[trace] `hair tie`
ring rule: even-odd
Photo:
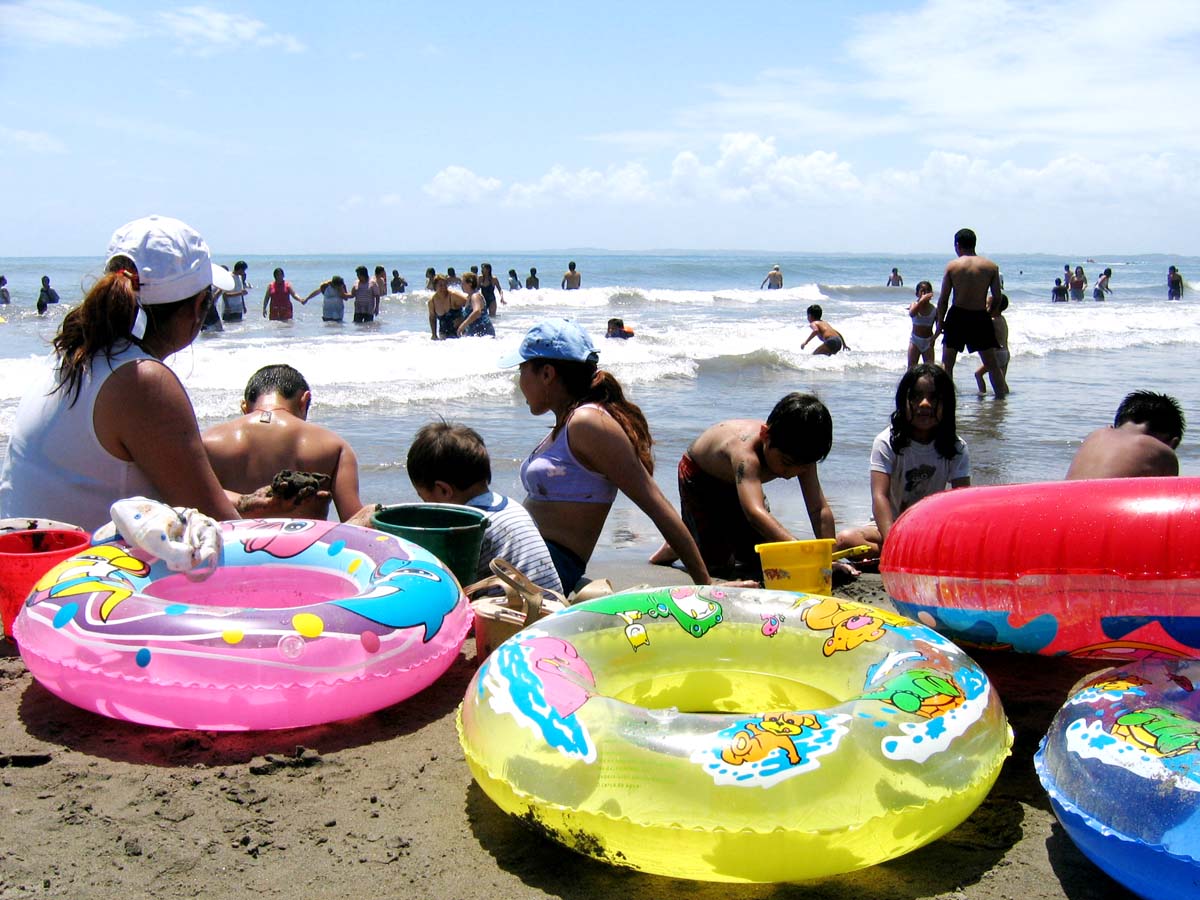
[[[140,279],[137,272],[125,267],[121,267],[112,270],[114,274],[118,274],[123,276],[130,282],[132,287],[135,292],[140,292]]]

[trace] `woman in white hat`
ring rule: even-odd
[[[213,265],[207,244],[193,229],[177,219],[150,215],[121,227],[111,238],[105,271],[78,306],[67,313],[53,342],[54,354],[44,373],[30,385],[20,404],[0,476],[0,517],[34,516],[72,522],[92,531],[109,521],[109,507],[115,500],[140,495],[162,500],[173,506],[194,507],[218,520],[239,518],[233,501],[220,486],[205,454],[192,404],[177,375],[161,361],[196,339],[215,290],[233,290],[233,279],[226,269]]]

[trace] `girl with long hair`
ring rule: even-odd
[[[554,414],[554,428],[523,463],[520,476],[527,493],[525,504],[547,544],[565,590],[570,592],[582,578],[618,491],[630,498],[655,524],[698,585],[712,581],[695,542],[672,505],[666,499],[653,479],[652,437],[640,407],[628,400],[615,376],[598,368],[598,355],[588,334],[568,319],[544,320],[529,330],[516,354],[501,360],[501,366],[520,366],[519,386],[533,415]]]
[[[966,444],[956,435],[956,395],[953,381],[941,366],[923,363],[909,369],[898,383],[890,424],[874,440],[870,460],[873,523],[839,533],[836,544],[840,549],[867,543],[879,554],[897,515],[922,498],[945,489],[970,486],[969,458]]]
[[[931,365],[934,361],[934,325],[936,321],[936,305],[933,300],[933,288],[931,282],[923,280],[916,285],[915,292],[916,300],[909,307],[908,312],[912,326],[907,350],[909,368],[913,367],[920,361]]]

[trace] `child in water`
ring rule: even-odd
[[[966,444],[957,436],[955,416],[956,402],[954,383],[944,369],[937,365],[921,364],[909,369],[899,382],[890,425],[875,438],[871,451],[870,466],[873,523],[841,532],[836,539],[839,550],[867,543],[878,556],[897,515],[922,498],[945,489],[970,486],[969,458]]]
[[[813,338],[820,337],[820,342],[814,351],[813,355],[835,355],[843,349],[850,349],[841,333],[822,320],[823,312],[821,305],[814,304],[807,307],[807,316],[811,330],[810,336],[800,345],[802,350]]]
[[[621,318],[610,318],[607,323],[606,338],[628,339],[634,336],[634,330],[626,326]]]
[[[915,291],[916,301],[909,306],[908,314],[912,325],[908,350],[908,364],[910,368],[919,362],[934,363],[934,339],[933,332],[936,319],[936,307],[933,301],[933,286],[928,280],[918,282]]]
[[[1007,373],[1010,356],[1007,345],[1009,331],[1008,324],[1003,314],[1008,307],[1009,303],[1007,296],[1002,293],[1000,303],[995,305],[991,313],[996,336],[999,346],[996,352],[996,361],[1004,375],[1007,384]],[[980,393],[986,393],[984,378],[988,368],[982,364],[975,372],[975,379]]]

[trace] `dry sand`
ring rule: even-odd
[[[1000,691],[1016,737],[1013,753],[988,799],[959,829],[917,852],[868,870],[800,885],[717,885],[649,876],[591,861],[533,834],[498,810],[472,781],[456,738],[454,712],[475,669],[471,642],[440,682],[403,704],[356,720],[284,732],[241,734],[162,730],[115,721],[76,709],[50,694],[31,679],[9,642],[0,645],[0,794],[4,826],[0,846],[0,898],[262,897],[605,898],[624,896],[710,900],[729,898],[1111,898],[1131,897],[1080,854],[1056,822],[1032,767],[1033,752],[1073,682],[1104,664],[996,653],[974,653]],[[618,588],[640,583],[677,584],[686,580],[676,571],[608,561],[603,566]],[[887,606],[878,576],[865,576],[838,594]]]

